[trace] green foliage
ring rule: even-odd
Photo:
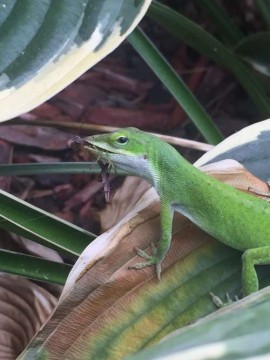
[[[72,2],[68,0],[57,2],[43,0],[38,2],[17,0],[1,1],[0,24],[0,88],[1,122],[31,109],[52,96],[109,53],[125,39],[140,21],[151,1],[92,0]],[[169,32],[167,36],[175,36],[187,45],[229,71],[241,85],[264,117],[270,117],[270,101],[265,81],[250,65],[264,74],[269,75],[270,62],[269,47],[269,32],[262,32],[246,36],[231,20],[225,9],[216,0],[203,0],[196,3],[209,17],[216,31],[216,37],[188,18],[176,11],[167,7],[160,2],[153,1],[146,15]],[[0,195],[0,228],[10,231],[68,254],[76,258],[95,236],[84,230],[57,218],[2,191]],[[129,41],[176,99],[207,141],[216,144],[223,138],[210,117],[158,49],[142,30],[136,29],[129,37]],[[63,283],[70,269],[70,265],[58,264],[24,255],[0,251],[0,270],[48,282]],[[0,166],[0,175],[83,172],[94,173],[99,171],[97,167],[90,168],[89,164],[68,164],[36,165]],[[190,347],[203,345],[204,327],[200,324],[178,335],[176,350],[180,355],[189,340]],[[260,314],[261,325],[268,307],[269,297],[267,290],[263,295],[254,296],[255,302],[251,300],[248,306],[256,318]],[[261,353],[264,354],[270,351],[254,334],[260,332],[269,339],[267,331],[259,326],[248,333],[244,340],[261,345]],[[268,0],[258,0],[256,4],[259,13],[268,28],[270,27],[270,9]],[[169,340],[155,350],[150,350],[146,358],[153,358],[161,351],[168,355],[175,343]],[[245,308],[245,302],[238,305],[241,312],[231,312],[232,319],[238,319],[239,314],[248,317]],[[226,320],[220,316],[220,338],[228,330]],[[93,44],[93,35],[99,26],[103,26],[100,41]],[[215,318],[213,322],[206,320],[208,338],[215,327]],[[226,349],[233,348],[231,339],[225,339]],[[109,12],[111,16],[108,25],[103,22]],[[24,32],[20,32],[20,24],[28,24]],[[248,328],[250,323],[246,324],[244,320],[240,323],[243,328]],[[243,352],[248,346],[241,346],[244,356],[250,355]],[[124,20],[119,31],[119,21],[122,17]],[[256,158],[263,169],[262,158]],[[194,340],[193,329],[199,332]],[[116,11],[106,12],[106,6]]]

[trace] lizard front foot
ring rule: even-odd
[[[157,258],[156,253],[157,251],[154,245],[152,243],[151,245],[153,253],[153,255],[152,256],[147,254],[147,253],[140,249],[135,247],[135,248],[137,255],[147,260],[146,262],[141,262],[129,267],[129,269],[140,269],[148,266],[155,265],[156,265],[156,271],[158,279],[160,280],[161,268],[161,261]]]

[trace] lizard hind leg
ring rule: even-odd
[[[254,265],[265,265],[270,264],[270,246],[262,246],[264,247],[254,248],[246,250],[242,256],[242,277],[243,295],[246,296],[258,290],[259,288],[258,277]]]

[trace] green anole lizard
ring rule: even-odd
[[[136,176],[142,177],[154,186],[160,198],[161,238],[151,256],[137,248],[138,255],[147,261],[135,264],[134,268],[138,269],[151,265],[155,265],[158,278],[160,278],[161,264],[168,251],[171,242],[173,213],[177,211],[184,215],[199,227],[226,245],[244,252],[242,258],[242,283],[244,296],[258,290],[258,279],[254,265],[270,263],[270,204],[260,199],[244,193],[215,179],[196,168],[183,158],[173,147],[154,136],[134,128],[126,128],[112,133],[86,137],[82,141],[83,146],[93,154],[97,159],[124,170]]]

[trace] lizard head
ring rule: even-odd
[[[149,155],[149,144],[154,141],[159,140],[152,135],[146,133],[135,128],[123,128],[125,129],[118,130],[112,133],[106,134],[96,135],[84,138],[82,142],[83,146],[98,159],[116,166],[132,174],[143,177],[152,183],[153,179],[151,165],[148,155]]]

